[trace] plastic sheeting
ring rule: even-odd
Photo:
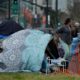
[[[70,57],[69,47],[64,41],[60,39],[60,44],[58,45],[61,45],[65,53],[64,55],[64,59],[68,59],[69,55]]]
[[[73,39],[70,50],[71,55],[74,55],[75,53],[75,51],[79,42],[79,41],[78,37],[77,37],[73,38]]]
[[[0,55],[0,65],[2,64],[4,65],[4,69],[1,65],[0,68],[0,72],[7,72],[12,71],[10,72],[17,71],[24,71],[28,70],[33,71],[39,71],[41,68],[43,59],[44,59],[45,50],[47,46],[50,41],[52,36],[49,34],[45,34],[44,32],[37,30],[31,30],[27,29],[29,30],[25,29],[27,30],[22,30],[17,32],[13,34],[9,37],[3,41],[3,46],[4,50]]]

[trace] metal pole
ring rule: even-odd
[[[46,0],[46,28],[48,28],[48,0]]]
[[[35,12],[37,15],[37,7],[35,4]],[[35,2],[37,5],[37,0],[35,0]]]
[[[12,18],[11,17],[11,7],[10,9],[11,5],[10,7],[11,3],[11,2],[12,1],[8,0],[8,5],[9,3],[8,8],[8,19]]]
[[[58,27],[58,0],[55,1],[55,5],[56,15],[56,27]]]
[[[20,1],[22,0],[18,0],[18,8],[19,6],[18,11],[18,24],[20,21],[19,22],[20,19]]]

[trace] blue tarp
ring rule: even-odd
[[[71,55],[74,55],[75,53],[75,51],[79,42],[79,38],[77,37],[73,38],[73,39],[70,50]]]
[[[9,36],[4,35],[0,35],[0,39],[3,39]]]

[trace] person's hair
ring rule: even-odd
[[[71,18],[67,18],[64,23],[66,25],[70,23],[71,22]]]

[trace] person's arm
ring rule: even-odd
[[[64,32],[64,28],[62,26],[60,29],[57,29],[56,33],[60,34],[58,33],[62,34]]]

